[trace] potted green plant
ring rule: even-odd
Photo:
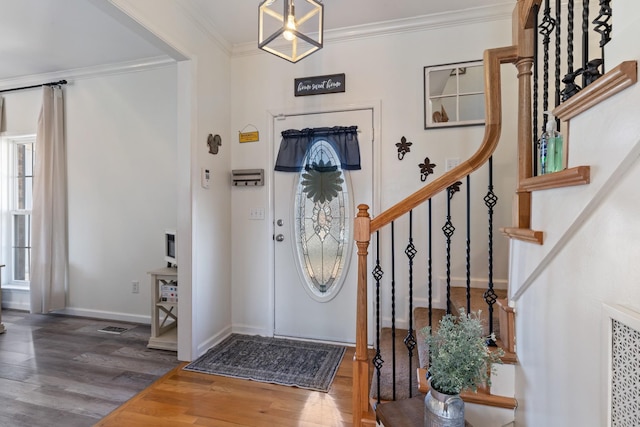
[[[493,369],[493,363],[501,363],[500,357],[505,353],[500,349],[490,350],[487,344],[487,338],[484,334],[480,317],[480,312],[467,314],[462,308],[457,317],[450,314],[443,317],[439,324],[438,330],[434,334],[429,327],[425,328],[426,339],[429,349],[430,359],[429,376],[430,390],[425,399],[425,426],[432,427],[438,426],[457,427],[464,427],[464,404],[459,395],[461,391],[468,389],[476,391],[478,385],[485,384],[490,385],[490,373]],[[495,336],[490,337],[495,340]]]

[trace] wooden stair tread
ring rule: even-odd
[[[424,394],[413,398],[383,403],[377,406],[376,413],[379,419],[385,427],[412,427],[424,425]],[[465,421],[465,427],[473,427],[471,424]]]
[[[495,289],[495,292],[499,299],[494,306],[494,329],[496,336],[496,343],[498,347],[503,349],[505,353],[501,359],[503,363],[510,364],[517,364],[517,356],[514,352],[509,350],[503,341],[500,336],[500,326],[499,317],[497,311],[501,309],[498,302],[507,297],[507,290]],[[418,351],[420,363],[420,367],[426,367],[427,363],[426,359],[428,350],[424,342],[424,338],[419,332],[428,325],[428,308],[424,307],[416,307],[414,310],[414,322],[418,339]],[[482,309],[481,318],[482,322],[487,328],[488,334],[488,312],[486,303],[483,297],[485,290],[478,288],[471,288],[471,310],[475,312]],[[453,311],[457,311],[458,307],[462,307],[466,309],[466,288],[462,287],[451,287],[451,298],[453,307]],[[445,315],[445,311],[440,309],[432,309],[432,323],[436,331],[440,320]]]
[[[470,288],[470,307],[472,312],[476,313],[480,310],[480,319],[484,328],[485,334],[489,335],[489,313],[488,306],[484,299],[484,294],[487,289],[475,288]],[[452,313],[457,314],[462,307],[466,310],[466,293],[467,289],[463,287],[451,287],[451,295]],[[494,303],[493,310],[493,331],[496,337],[500,337],[500,324],[498,320],[498,306]],[[498,299],[507,298],[507,291],[500,289],[493,289]]]
[[[418,307],[414,309],[414,323],[416,331],[417,346],[419,363],[419,367],[425,367],[428,363],[428,348],[425,341],[425,337],[422,331],[425,327],[429,326],[428,313],[428,307]],[[436,331],[440,321],[445,314],[445,310],[439,309],[432,309],[432,322]]]

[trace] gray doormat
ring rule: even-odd
[[[184,367],[185,370],[245,379],[296,387],[325,392],[329,389],[345,352],[345,347],[330,344],[235,334],[232,334],[195,361]]]

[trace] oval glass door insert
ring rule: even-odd
[[[350,185],[349,179],[342,169],[337,153],[327,141],[319,140],[313,144],[306,156],[303,169],[300,173],[295,194],[294,213],[295,235],[298,269],[303,279],[305,289],[312,298],[319,301],[328,301],[337,295],[344,281],[352,246],[352,240],[350,220],[351,216]]]

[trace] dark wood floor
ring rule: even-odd
[[[10,310],[2,310],[2,320],[8,331],[0,336],[0,427],[36,427],[43,426],[86,427],[94,425],[101,419],[166,373],[178,365],[175,352],[147,349],[146,344],[150,334],[150,327],[145,325],[54,315],[36,315]],[[108,334],[97,331],[106,326],[121,326],[129,329],[120,335]]]

